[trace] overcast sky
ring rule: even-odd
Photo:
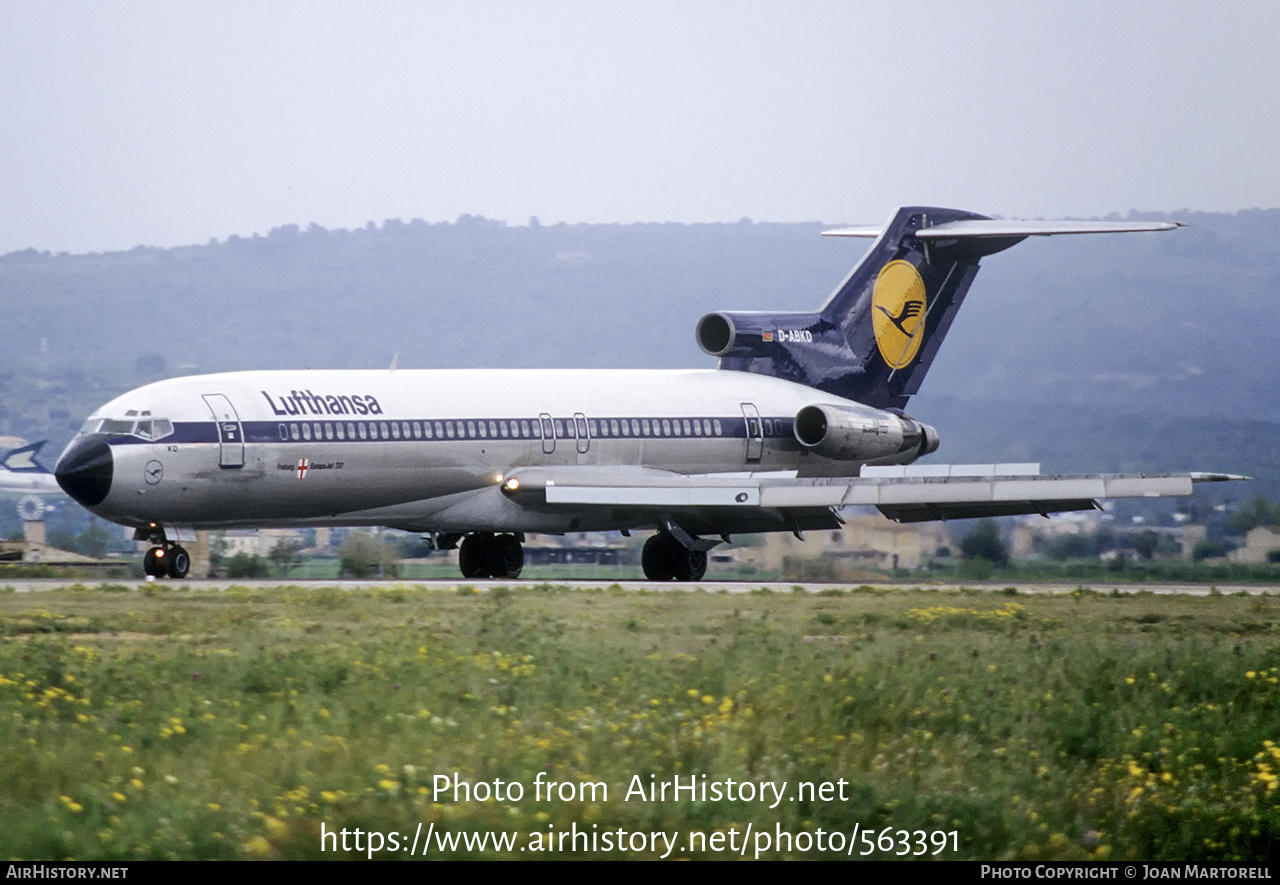
[[[1014,217],[1102,216],[1131,209],[1228,211],[1280,205],[1280,6],[1278,2],[929,2],[611,2],[483,2],[19,2],[0,0],[0,254],[28,247],[75,252],[199,243],[288,224],[354,227],[388,218],[451,220],[465,213],[524,223],[736,220],[878,222],[900,203],[943,205]]]

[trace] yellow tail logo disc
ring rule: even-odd
[[[890,368],[899,369],[910,363],[917,356],[923,336],[923,325],[927,311],[927,297],[924,282],[915,267],[907,261],[896,260],[886,264],[877,277],[872,294],[872,321],[874,334],[880,354]]]

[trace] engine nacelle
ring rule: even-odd
[[[814,313],[729,312],[723,311],[703,316],[698,322],[695,333],[698,344],[703,351],[716,357],[759,357],[779,353],[775,348],[789,342],[811,344],[834,329],[829,323],[824,323],[819,315]]]
[[[801,445],[828,458],[882,464],[907,464],[938,449],[940,438],[935,429],[910,417],[870,408],[828,404],[817,404],[802,408],[797,414],[794,424],[794,433]]]

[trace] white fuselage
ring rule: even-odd
[[[497,488],[508,473],[522,468],[574,466],[625,471],[649,468],[685,474],[786,471],[803,476],[856,475],[862,462],[829,459],[800,445],[793,432],[793,419],[802,407],[825,402],[859,409],[855,403],[776,378],[734,371],[570,370],[401,370],[397,371],[256,371],[171,379],[136,389],[104,405],[86,422],[86,432],[108,433],[112,464],[109,494],[89,508],[103,517],[128,525],[227,527],[389,525],[416,531],[560,531],[626,527],[635,517],[604,512],[541,512],[514,504]],[[121,430],[149,418],[141,433]]]

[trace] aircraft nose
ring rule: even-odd
[[[113,459],[111,450],[104,437],[97,435],[89,435],[76,438],[61,455],[54,470],[57,483],[70,496],[85,507],[92,507],[101,503],[109,493],[113,475]]]

